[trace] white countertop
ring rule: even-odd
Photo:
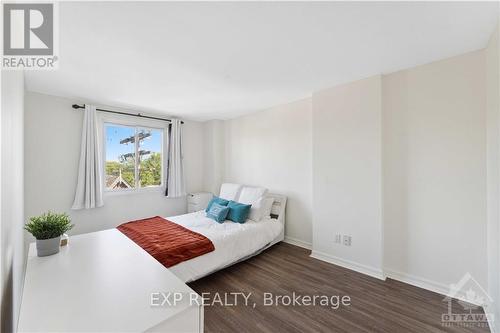
[[[143,332],[161,323],[189,307],[189,297],[185,297],[186,301],[176,306],[151,307],[151,293],[160,292],[180,292],[188,294],[195,292],[141,248],[116,229],[102,231],[70,237],[68,246],[61,247],[60,253],[46,257],[37,257],[35,242],[30,247],[20,317],[19,332],[49,331],[78,332]]]

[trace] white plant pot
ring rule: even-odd
[[[41,240],[36,240],[37,255],[40,257],[52,255],[58,253],[60,249],[60,246],[61,236],[59,236],[54,238]]]

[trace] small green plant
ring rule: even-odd
[[[25,229],[34,236],[37,240],[41,240],[54,238],[60,236],[69,230],[73,228],[70,218],[66,213],[59,214],[50,212],[50,211],[37,217],[31,217],[29,222],[25,224]]]

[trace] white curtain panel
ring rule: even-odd
[[[181,121],[177,119],[172,119],[171,123],[169,136],[170,140],[169,141],[167,181],[167,188],[166,193],[169,198],[178,197],[186,195],[185,186],[184,171],[182,147],[182,130]]]
[[[72,208],[76,210],[81,209],[89,209],[103,206],[103,179],[102,158],[100,146],[101,143],[99,139],[96,107],[91,105],[86,105],[84,112],[81,145],[81,151],[79,165],[78,179],[74,202]]]

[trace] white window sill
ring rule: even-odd
[[[104,190],[104,195],[107,196],[111,196],[132,195],[136,195],[148,193],[165,193],[165,187],[163,186],[160,186],[156,187],[150,187],[135,189],[110,190]]]

